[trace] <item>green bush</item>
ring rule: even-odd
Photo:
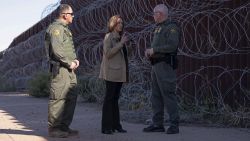
[[[11,92],[16,91],[16,89],[12,83],[11,83],[7,80],[0,74],[0,91],[3,92]]]
[[[28,81],[28,89],[29,95],[36,97],[48,97],[49,95],[49,89],[50,77],[49,73],[44,72],[41,72],[37,73],[37,74],[33,76],[33,78]]]
[[[88,102],[96,102],[101,103],[103,102],[103,98],[105,91],[105,86],[104,81],[99,79],[99,78],[91,76],[83,76],[78,78],[78,84],[76,89],[78,94],[85,100]]]

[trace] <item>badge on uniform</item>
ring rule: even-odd
[[[155,33],[160,33],[161,29],[161,27],[157,27],[154,32]]]
[[[173,34],[174,33],[176,32],[176,28],[175,30],[174,28],[170,30]]]
[[[53,35],[57,36],[60,35],[60,31],[56,29],[56,30],[53,31]]]

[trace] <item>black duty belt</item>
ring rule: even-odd
[[[174,69],[176,69],[178,66],[178,61],[176,56],[174,55],[170,55],[172,56],[168,56],[156,58],[150,58],[150,61],[152,65],[154,65],[161,62],[164,62],[168,64]]]

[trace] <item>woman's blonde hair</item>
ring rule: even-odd
[[[115,15],[111,17],[108,22],[108,32],[112,32],[115,28],[118,23],[118,19],[121,18],[122,19],[120,15]]]

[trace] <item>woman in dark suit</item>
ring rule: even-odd
[[[103,56],[101,65],[99,78],[104,79],[106,84],[106,92],[104,101],[103,105],[102,116],[102,134],[113,134],[115,131],[123,133],[128,132],[123,129],[120,123],[120,115],[119,111],[118,100],[120,95],[120,91],[123,83],[128,81],[128,68],[127,49],[125,44],[129,39],[123,33],[123,21],[120,15],[114,15],[109,19],[108,26],[108,32],[105,36],[104,41],[103,52]]]

